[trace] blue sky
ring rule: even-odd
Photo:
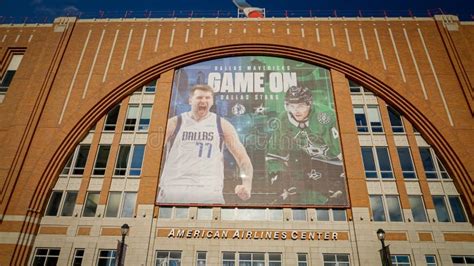
[[[25,17],[34,18],[51,18],[67,14],[81,14],[81,17],[98,17],[102,14],[106,17],[123,17],[127,11],[127,17],[143,17],[148,15],[151,10],[151,17],[187,16],[191,14],[196,17],[209,16],[236,16],[236,9],[231,0],[154,0],[115,1],[109,0],[91,0],[87,1],[73,0],[0,0],[0,15],[4,18],[20,20]],[[325,16],[334,15],[333,9],[338,16],[356,16],[361,9],[363,16],[382,16],[385,9],[389,16],[408,16],[408,10],[412,10],[413,14],[419,16],[426,16],[429,10],[433,13],[439,12],[438,8],[442,8],[445,13],[457,14],[461,16],[463,20],[473,20],[474,10],[474,0],[417,0],[413,1],[403,0],[377,0],[355,1],[339,0],[325,1],[303,0],[246,0],[254,6],[261,7],[267,9],[267,16],[283,17],[286,9],[289,16],[310,16],[308,15]]]

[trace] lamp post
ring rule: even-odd
[[[125,238],[129,231],[129,226],[128,224],[124,224],[121,226],[121,230],[122,240],[120,244],[120,248],[118,254],[118,259],[117,264],[118,266],[122,266],[124,264],[123,260],[125,256],[124,256]]]
[[[391,260],[390,255],[389,246],[386,246],[384,241],[385,239],[385,231],[382,229],[378,229],[377,232],[377,236],[380,241],[381,241],[382,249],[380,250],[380,254],[383,266],[391,266]]]

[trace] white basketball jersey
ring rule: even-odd
[[[190,187],[201,188],[208,193],[212,191],[222,193],[224,176],[223,155],[223,142],[221,122],[221,118],[212,112],[204,119],[197,121],[191,118],[191,113],[188,112],[178,116],[177,125],[175,131],[170,138],[167,147],[167,153],[160,181],[160,187],[166,191],[166,189],[179,189],[176,187]]]

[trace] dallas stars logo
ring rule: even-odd
[[[263,106],[263,104],[260,105],[260,106],[253,108],[255,109],[254,113],[257,114],[265,115],[264,114],[264,113],[267,108]]]
[[[302,143],[305,143],[300,146],[310,157],[322,158],[326,158],[329,148],[326,144],[318,145],[314,144],[310,139],[308,133],[305,131],[300,131],[295,137],[296,139],[299,135],[300,136],[304,138],[304,142]]]
[[[321,173],[316,171],[315,169],[310,169],[312,170],[308,173],[306,174],[308,175],[309,179],[313,180],[317,180],[321,178],[322,176],[322,174]]]

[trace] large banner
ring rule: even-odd
[[[162,159],[157,205],[213,205],[270,207],[295,206],[316,206],[337,207],[348,206],[348,197],[330,77],[328,69],[301,62],[283,58],[263,56],[244,56],[224,58],[195,64],[176,70],[174,80],[165,140],[165,152]]]

